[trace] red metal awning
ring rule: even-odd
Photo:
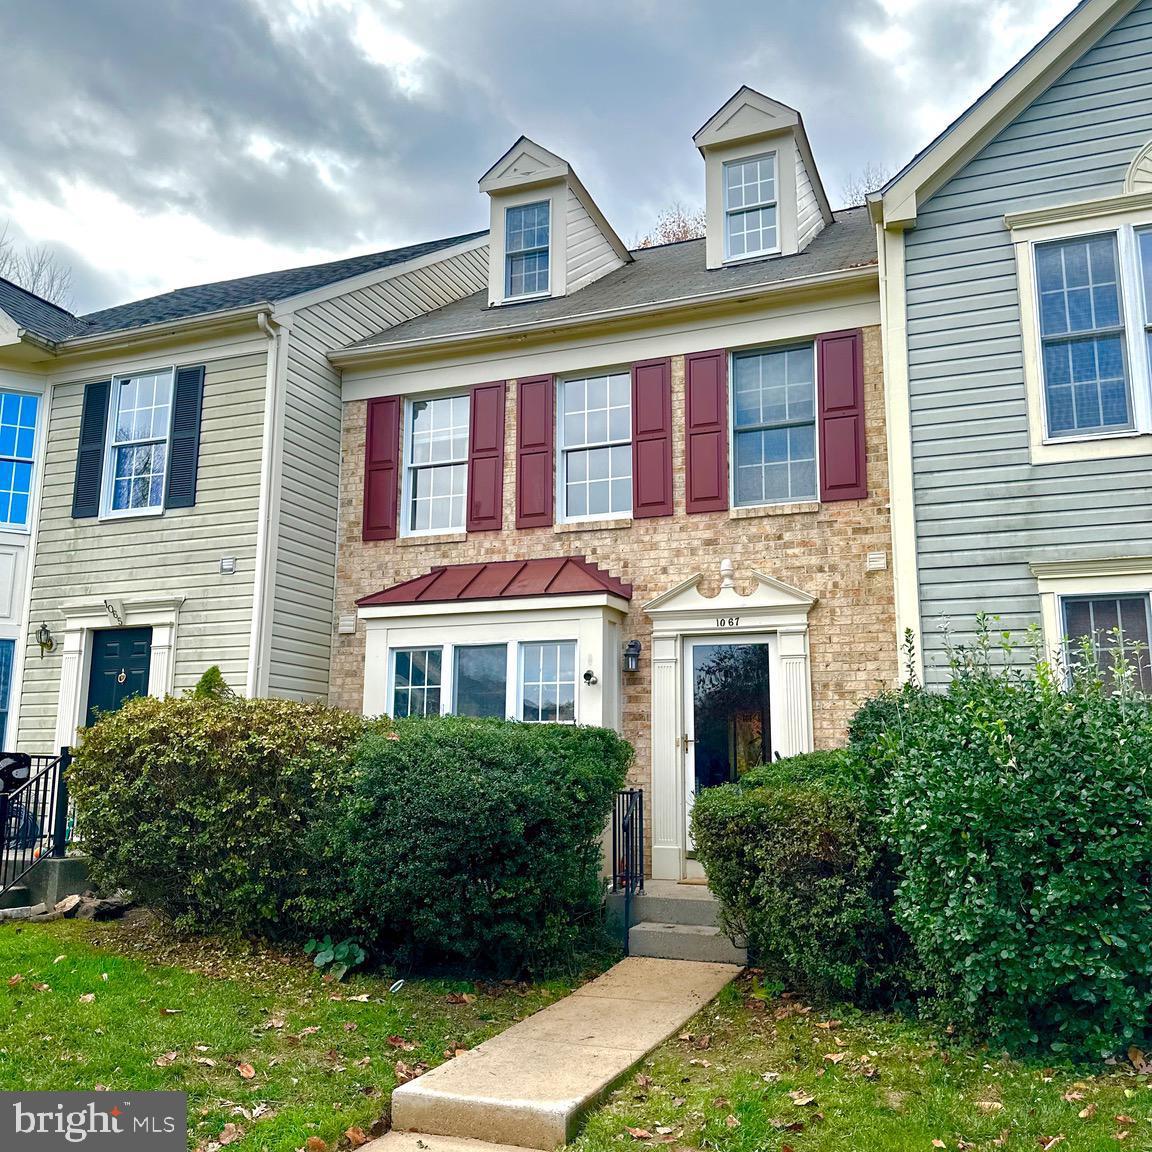
[[[370,607],[437,602],[513,599],[562,595],[607,594],[631,600],[632,587],[612,576],[584,558],[575,556],[540,559],[440,566],[432,569],[425,575],[399,583],[358,600],[357,607]]]

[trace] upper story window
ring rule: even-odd
[[[139,375],[116,377],[112,383],[107,462],[108,482],[105,486],[108,513],[144,511],[163,508],[170,434],[173,375],[171,369]]]
[[[28,524],[39,396],[4,391],[0,396],[0,525],[11,527],[24,527]]]
[[[735,506],[748,506],[817,499],[815,358],[812,344],[801,346],[735,354],[732,361],[733,453],[734,463],[733,494]]]
[[[465,395],[412,401],[408,404],[405,455],[407,463],[407,511],[404,522],[406,531],[412,533],[461,531],[465,529],[469,417],[469,398]]]
[[[777,173],[777,153],[768,153],[757,157],[730,161],[724,164],[724,200],[725,258],[733,259],[776,252],[779,247]]]
[[[1139,250],[1141,269],[1142,293],[1144,308],[1144,321],[1145,343],[1151,372],[1152,370],[1152,228],[1140,230],[1136,233]]]
[[[1066,656],[1070,665],[1079,661],[1086,646],[1090,647],[1094,661],[1106,683],[1112,682],[1115,653],[1121,647],[1136,684],[1144,693],[1152,693],[1152,669],[1149,662],[1149,597],[1146,593],[1115,596],[1064,597],[1063,602],[1063,623],[1067,649]]]
[[[1115,232],[1036,245],[1036,270],[1048,434],[1054,436],[1123,430],[1133,425],[1125,340],[1125,329],[1118,239]]]
[[[632,453],[631,378],[629,373],[623,372],[566,380],[560,383],[560,416],[559,489],[564,519],[622,516],[632,512]]]
[[[549,287],[550,202],[546,200],[537,203],[508,207],[505,216],[505,296],[511,298],[548,293]]]

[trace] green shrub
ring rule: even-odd
[[[1042,661],[1021,671],[1016,655],[997,669],[989,658],[986,629],[975,650],[954,659],[952,684],[929,708],[913,709],[886,740],[892,806],[891,833],[904,862],[896,911],[955,1018],[1009,1046],[1097,1056],[1152,1043],[1152,707],[1122,677],[1108,676],[1123,689],[1111,695],[1087,662],[1070,679]]]
[[[605,729],[546,724],[534,725],[446,716],[398,721],[392,733],[367,737],[360,751],[354,784],[326,837],[333,870],[342,878],[329,917],[375,948],[401,961],[461,964],[509,973],[546,969],[564,959],[582,931],[596,921],[602,897],[601,835],[633,754],[629,744]]]
[[[852,761],[843,751],[799,756],[753,769],[739,783],[708,789],[697,797],[693,811],[693,831],[697,852],[722,907],[723,928],[746,939],[752,955],[772,979],[809,994],[829,998],[848,998],[864,1004],[891,1003],[907,994],[906,979],[902,966],[907,940],[891,920],[892,861],[883,844],[874,813],[857,782]]]
[[[322,799],[341,788],[367,722],[346,711],[287,701],[191,697],[133,699],[86,730],[68,777],[94,878],[101,886],[130,888],[137,899],[187,927],[225,929],[275,935],[296,932],[294,904],[311,864],[305,849],[309,825],[323,810]]]

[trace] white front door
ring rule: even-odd
[[[697,794],[703,789],[736,780],[755,765],[770,761],[773,755],[771,669],[773,663],[772,638],[767,635],[748,635],[730,638],[720,635],[684,639],[684,750],[685,842],[689,854],[685,875],[702,874],[692,866],[691,812]]]

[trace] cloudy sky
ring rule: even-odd
[[[30,243],[49,242],[74,268],[74,307],[81,312],[184,285],[386,248],[487,226],[486,209],[475,180],[523,132],[569,160],[620,235],[630,243],[674,200],[693,206],[702,200],[702,162],[690,143],[693,131],[743,82],[801,110],[831,201],[838,206],[846,177],[869,162],[898,168],[1070,9],[1075,0],[35,0],[0,0],[0,228]]]

